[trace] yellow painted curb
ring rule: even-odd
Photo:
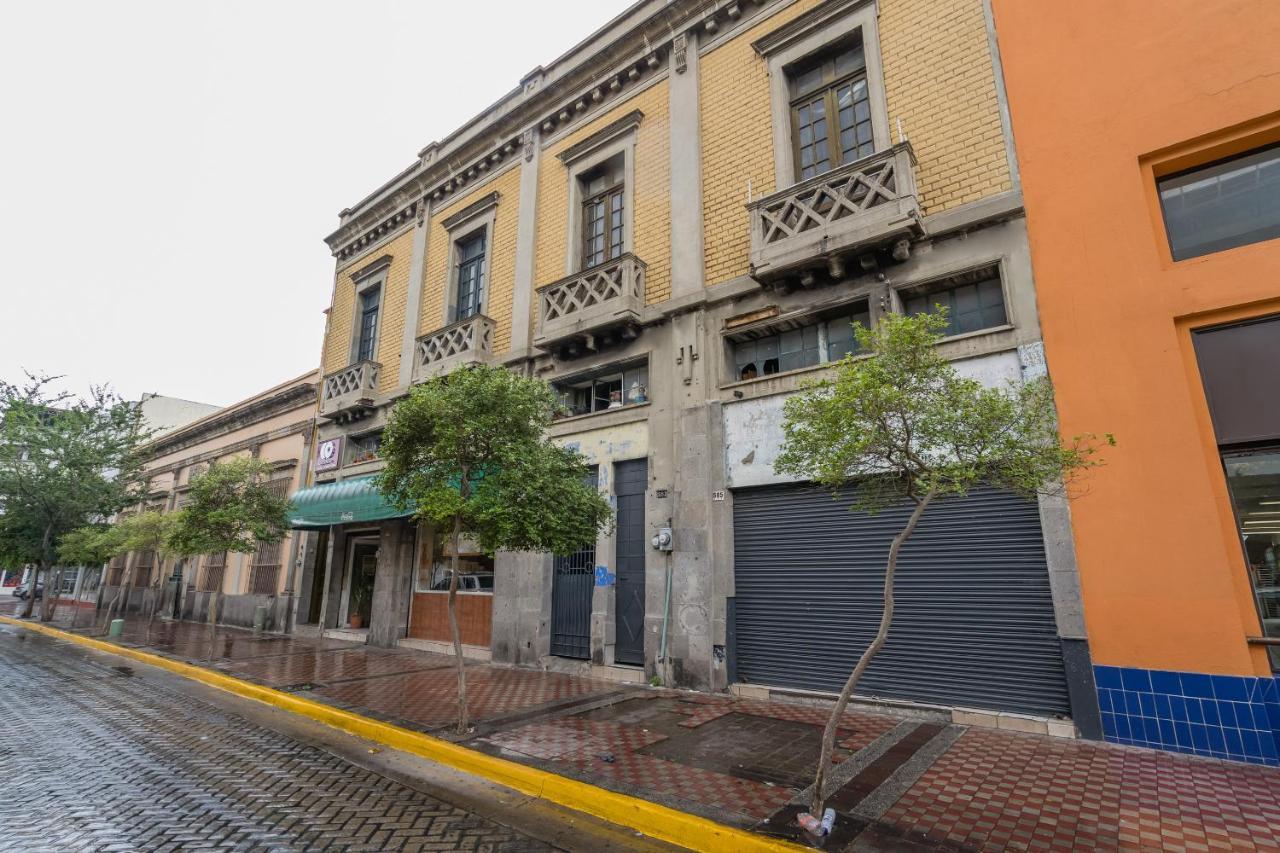
[[[315,720],[339,730],[470,773],[521,792],[627,827],[651,837],[706,853],[735,853],[739,851],[799,851],[807,848],[724,825],[651,802],[490,755],[427,735],[243,680],[219,672],[39,624],[0,616],[1,623],[66,640],[103,652],[139,661],[248,699],[252,699]]]

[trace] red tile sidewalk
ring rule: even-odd
[[[946,729],[959,736],[901,792],[893,791],[867,836],[958,849],[989,850],[1165,849],[1174,850],[1280,850],[1280,770],[1136,748],[983,729]],[[795,798],[812,762],[826,710],[819,706],[634,687],[552,673],[470,663],[467,679],[472,713],[483,725],[467,743],[476,748],[744,827],[760,823]],[[373,648],[317,638],[254,637],[247,632],[220,628],[214,667],[258,682],[293,689],[314,685],[308,696],[421,728],[447,726],[454,717],[456,676],[448,657]],[[860,777],[888,742],[916,726],[896,716],[860,711],[846,715],[841,732],[842,760]],[[208,653],[207,626],[157,622],[152,633],[152,650],[202,664]],[[135,646],[145,640],[145,623],[131,617],[123,642]],[[20,602],[0,602],[0,612],[12,612]]]
[[[885,815],[885,821],[931,840],[984,850],[1051,849],[1280,850],[1280,772],[1272,768],[1181,755],[1153,750],[1047,738],[973,728],[966,732]]]

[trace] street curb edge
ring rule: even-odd
[[[707,853],[735,853],[742,850],[775,853],[808,849],[735,828],[651,802],[487,754],[427,735],[197,666],[31,622],[0,616],[0,622],[150,665],[221,690],[315,720],[330,727],[403,752],[413,754],[557,804],[639,832],[650,837]]]

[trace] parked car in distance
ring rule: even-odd
[[[28,596],[28,584],[23,584],[14,588],[12,595],[20,599],[25,600]],[[35,591],[35,598],[40,600],[43,596],[44,588],[44,582],[36,584]]]

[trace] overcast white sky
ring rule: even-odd
[[[112,0],[0,2],[0,244],[4,258],[0,300],[0,377],[14,382],[24,369],[67,376],[66,386],[80,393],[91,383],[109,383],[130,399],[148,392],[225,405],[317,367],[334,268],[322,238],[336,227],[337,213],[410,164],[424,144],[444,136],[513,87],[532,67],[549,62],[629,5],[629,0],[471,0],[467,2],[290,0]]]

